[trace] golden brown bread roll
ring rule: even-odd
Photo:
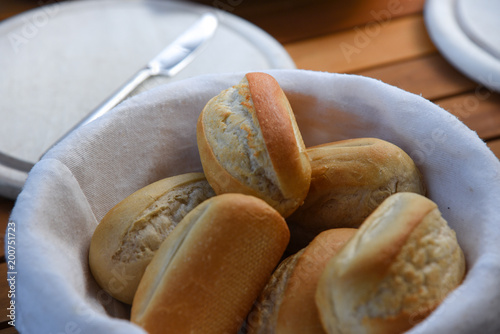
[[[146,270],[137,290],[132,306],[131,321],[143,327],[149,334],[160,333],[201,333],[205,334],[236,333],[258,295],[263,288],[282,255],[289,240],[289,232],[283,217],[265,202],[257,198],[241,194],[224,194],[207,200],[187,215],[162,245]]]
[[[200,156],[205,175],[217,194],[230,193],[243,193],[261,198],[277,210],[285,217],[291,214],[303,201],[309,189],[311,171],[304,144],[289,102],[276,80],[270,75],[263,73],[248,73],[239,84],[225,90],[208,102],[201,113],[197,125],[197,139]]]
[[[321,233],[305,248],[284,260],[275,271],[248,317],[247,334],[303,334],[324,333],[316,306],[315,295],[318,280],[326,264],[353,235],[358,230],[349,228],[342,228],[328,230]]]
[[[448,227],[447,223],[442,217],[435,203],[423,196],[412,193],[397,193],[386,199],[366,220],[355,235],[327,265],[319,281],[316,296],[316,301],[326,333],[382,333],[387,334],[404,332],[423,319],[438,306],[445,297],[462,282],[465,272],[465,260],[454,231]]]
[[[135,192],[119,203],[106,214],[96,229],[91,240],[89,255],[89,264],[93,275],[100,286],[112,296],[125,303],[131,304],[136,290],[143,273],[162,241],[182,219],[185,215],[203,201],[215,195],[202,173],[189,173],[164,179],[151,184]]]
[[[310,158],[312,170],[311,187],[303,205],[296,210],[287,220],[290,227],[291,236],[290,251],[293,253],[304,247],[320,232],[331,228],[346,227],[357,228],[380,203],[391,194],[398,192],[413,192],[425,195],[425,187],[421,175],[413,161],[404,151],[395,145],[384,140],[373,138],[358,138],[329,143],[308,148],[307,152]]]

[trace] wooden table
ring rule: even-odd
[[[465,77],[450,65],[439,53],[427,34],[423,18],[424,0],[273,0],[200,0],[196,2],[221,8],[250,21],[260,27],[282,43],[300,69],[357,74],[375,78],[413,93],[420,94],[455,115],[480,136],[498,157],[500,157],[500,94],[491,92]],[[3,0],[0,4],[0,20],[53,1],[23,0]],[[0,330],[0,334],[16,333],[15,329],[9,326],[6,310],[8,306],[8,286],[5,280],[0,280]],[[5,231],[14,202],[0,197],[0,219],[1,231]],[[0,272],[4,277],[7,270],[2,237],[1,244]]]

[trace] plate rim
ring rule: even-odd
[[[5,36],[19,25],[24,23],[25,19],[54,6],[59,6],[59,15],[65,11],[72,13],[80,8],[84,7],[93,9],[97,6],[118,6],[122,9],[124,5],[135,7],[156,6],[200,14],[209,11],[215,14],[219,18],[220,24],[229,28],[259,50],[269,62],[271,69],[296,69],[295,63],[282,45],[268,33],[261,28],[246,20],[229,12],[203,4],[173,0],[151,0],[129,1],[124,2],[119,0],[76,0],[67,2],[52,2],[23,12],[8,18],[0,22],[0,36]],[[0,151],[0,196],[12,199],[16,199],[22,188],[28,176],[29,172],[24,171],[25,168],[14,168],[15,165],[22,166],[36,163],[23,160]],[[14,166],[9,162],[15,161]],[[3,155],[7,160],[2,159]]]
[[[462,28],[458,21],[455,8],[458,0],[427,0],[424,6],[424,21],[428,32],[431,39],[441,54],[456,68],[462,73],[477,83],[493,91],[500,92],[500,59],[496,59],[490,52],[485,50],[472,40]],[[472,62],[474,63],[473,69],[468,65]]]

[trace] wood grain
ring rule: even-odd
[[[245,19],[255,24],[264,30],[270,33],[281,43],[288,43],[313,37],[328,34],[379,20],[389,20],[408,15],[422,12],[425,0],[352,0],[348,1],[332,0],[245,0],[200,0],[195,2],[201,3],[220,8]]]
[[[10,303],[10,298],[8,297],[9,285],[6,279],[7,275],[7,264],[5,263],[1,263],[0,266],[0,275],[3,279],[0,280],[0,322],[3,322],[11,320],[7,317],[8,312],[10,312],[6,309],[9,307]]]
[[[436,103],[446,110],[458,117],[465,125],[477,132],[478,136],[484,140],[488,140],[500,138],[500,94],[491,92],[477,85],[477,89],[472,92],[436,101]]]
[[[286,49],[300,69],[335,72],[340,73],[353,73],[377,66],[382,66],[392,63],[419,57],[434,53],[436,49],[426,32],[422,15],[412,15],[380,24],[375,23],[371,26],[358,27],[342,32],[295,43],[285,44]]]
[[[193,2],[221,9],[230,13],[248,20],[269,33],[281,43],[287,43],[336,32],[378,20],[391,20],[411,14],[421,13],[425,0],[353,0],[349,1],[331,0],[276,0],[272,1],[266,0],[191,0]],[[10,17],[20,12],[39,7],[42,5],[57,2],[54,0],[1,0],[0,5],[0,20]]]
[[[15,334],[19,333],[15,328],[10,326],[10,325],[6,323],[4,324],[0,324],[0,326],[4,325],[5,327],[2,329],[0,329],[0,334]]]
[[[439,53],[424,56],[383,66],[368,70],[356,72],[356,74],[374,78],[407,91],[420,95],[427,99],[434,100],[450,96],[461,94],[474,89],[478,85],[466,77],[449,64]]]
[[[0,3],[0,20],[8,18],[17,14],[40,6],[37,1],[33,0],[2,0]],[[44,2],[49,4],[49,1]]]
[[[488,146],[492,151],[495,155],[496,157],[500,159],[500,139],[494,139],[496,140],[488,141],[487,144]]]

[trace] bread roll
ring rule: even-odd
[[[135,192],[119,203],[106,214],[96,229],[91,240],[89,255],[89,264],[93,275],[99,285],[112,296],[121,301],[130,304],[145,269],[163,240],[182,219],[185,215],[203,201],[215,195],[202,173],[190,173],[164,179],[151,184]]]
[[[197,140],[201,160],[207,179],[217,194],[230,193],[243,193],[261,198],[277,210],[285,217],[291,214],[303,201],[309,189],[311,170],[303,141],[290,105],[284,93],[274,78],[266,73],[248,73],[239,84],[223,91],[207,103],[199,117],[197,125]]]
[[[465,262],[463,253],[457,241],[455,233],[441,216],[436,204],[425,197],[414,193],[397,193],[386,199],[366,220],[355,235],[336,256],[330,260],[319,280],[316,299],[322,322],[327,333],[382,333],[387,334],[404,332],[423,319],[435,309],[449,293],[462,282],[465,272]]]
[[[326,264],[355,233],[356,229],[343,228],[324,231],[320,234],[305,248],[284,260],[276,270],[248,317],[247,334],[324,334],[315,302],[315,294],[319,277],[323,271]]]
[[[374,138],[361,138],[339,141],[308,148],[307,152],[311,160],[312,176],[310,189],[303,205],[291,216],[287,220],[290,226],[291,236],[290,250],[292,253],[304,247],[320,232],[332,228],[346,227],[357,228],[384,199],[396,192],[413,192],[424,195],[425,191],[424,183],[421,175],[413,161],[404,151],[395,145],[383,140]]]
[[[265,285],[283,253],[289,239],[289,232],[283,217],[265,202],[255,197],[239,194],[224,194],[207,200],[187,215],[162,245],[148,267],[140,283],[132,305],[131,321],[143,327],[149,334],[160,333],[201,333],[205,334],[236,333],[258,295]]]

